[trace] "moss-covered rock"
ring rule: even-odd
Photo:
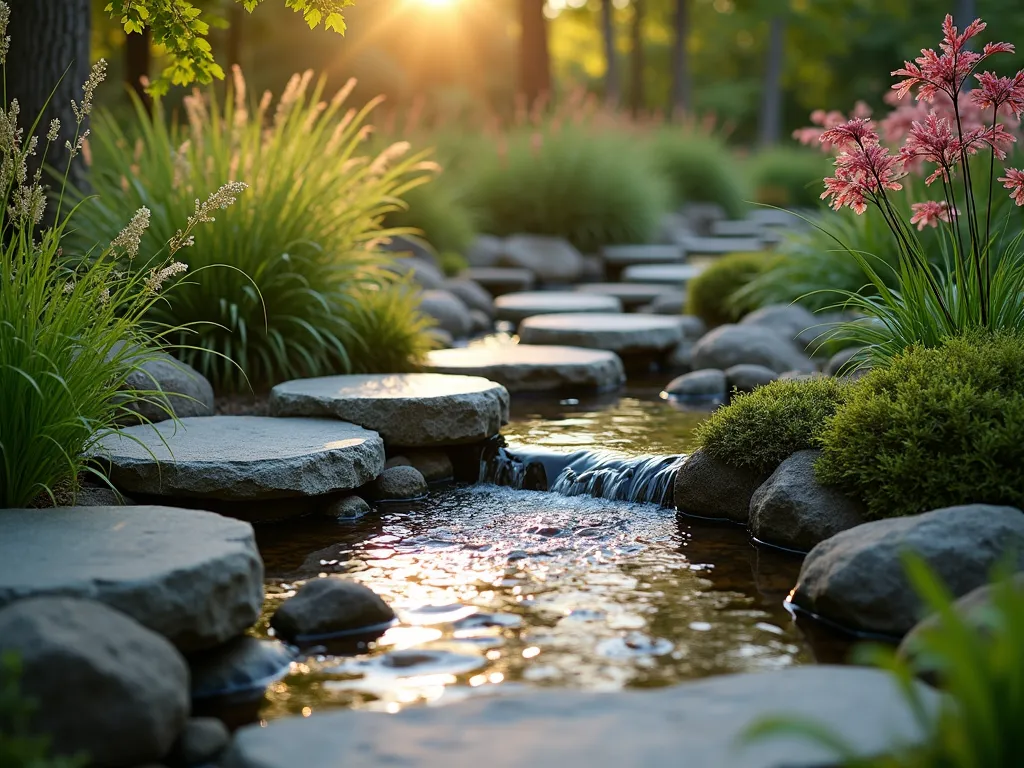
[[[736,300],[734,294],[764,272],[774,258],[762,253],[735,253],[722,257],[710,265],[700,274],[688,282],[686,307],[689,314],[696,315],[712,326],[737,322],[749,312],[757,308],[757,304],[750,301]]]

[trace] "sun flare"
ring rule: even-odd
[[[453,6],[458,0],[416,0],[422,5],[434,8],[443,8]]]

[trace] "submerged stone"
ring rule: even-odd
[[[230,501],[253,501],[318,495],[356,488],[375,478],[384,465],[383,442],[376,433],[348,423],[327,419],[280,419],[252,416],[215,416],[131,427],[104,437],[95,454],[111,463],[111,480],[120,490],[152,496],[202,498]]]
[[[223,697],[241,699],[261,697],[266,686],[286,675],[289,671],[293,656],[281,642],[260,640],[250,636],[240,636],[220,646],[188,657],[191,676],[191,695],[194,700],[201,701]]]
[[[247,630],[258,618],[263,600],[263,568],[251,525],[207,512],[165,507],[123,506],[0,511],[0,607],[31,596],[63,595],[94,599],[117,609],[187,651],[215,646]]]
[[[369,487],[375,499],[379,501],[393,501],[419,499],[427,495],[429,491],[426,480],[420,471],[412,466],[403,466],[399,465],[385,469],[381,474]]]
[[[429,352],[426,364],[427,369],[439,373],[460,373],[481,376],[500,383],[510,392],[588,389],[604,391],[618,388],[626,379],[621,359],[613,352],[573,347],[521,344],[497,347],[485,346]]]
[[[358,424],[378,432],[389,446],[424,447],[475,442],[495,435],[508,420],[509,398],[507,390],[499,384],[480,377],[423,373],[339,376],[295,380],[273,387],[270,399],[271,413],[276,416],[331,416]],[[374,477],[384,465],[382,456]]]
[[[388,604],[369,588],[355,581],[332,577],[326,577],[309,581],[279,607],[269,622],[276,632],[286,639],[302,641],[319,639],[333,635],[371,629],[394,620],[395,614]]]

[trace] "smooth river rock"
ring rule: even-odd
[[[339,376],[295,380],[273,387],[270,398],[270,412],[275,416],[332,416],[376,431],[391,446],[425,447],[476,442],[497,434],[501,426],[508,422],[509,393],[502,385],[481,377],[419,373]],[[383,458],[374,476],[383,469]]]
[[[230,501],[254,501],[319,495],[356,488],[375,478],[383,468],[385,459],[382,438],[368,429],[332,419],[281,419],[253,416],[217,416],[129,427],[102,439],[95,454],[111,463],[111,480],[120,490],[152,496],[202,498]]]
[[[763,366],[779,374],[790,371],[809,373],[817,371],[813,362],[797,348],[795,344],[769,328],[755,324],[747,325],[727,324],[718,327],[703,336],[694,346],[692,361],[694,368],[718,368],[725,370],[740,364],[754,364]]]
[[[446,290],[460,299],[471,310],[477,310],[483,312],[489,319],[494,317],[494,304],[492,295],[477,282],[464,278],[447,279],[444,286]]]
[[[627,315],[602,313],[579,315],[540,315],[528,318],[520,325],[519,333],[522,343],[581,347],[611,351],[620,354],[661,354],[672,349],[683,340],[683,328],[679,318],[654,315]]]
[[[263,567],[250,524],[207,512],[169,507],[120,506],[37,510],[0,510],[0,607],[30,596],[61,595],[92,599],[109,605],[163,636],[184,651],[212,647],[244,631],[257,620],[263,601]]]
[[[165,353],[159,353],[130,374],[125,381],[125,389],[149,392],[154,394],[144,395],[142,400],[127,404],[128,409],[138,414],[144,419],[154,423],[169,419],[172,415],[178,418],[213,415],[214,411],[214,393],[210,382],[195,369]],[[138,423],[140,419],[130,420],[126,417],[123,423]]]
[[[802,338],[802,334],[809,329],[819,326],[820,322],[813,313],[801,306],[794,304],[774,304],[762,307],[748,314],[742,318],[739,325],[759,325],[774,331],[788,340],[792,341],[802,348],[819,333],[828,329],[822,328],[809,339]]]
[[[880,670],[851,667],[809,666],[778,671],[721,676],[660,689],[598,693],[550,689],[521,694],[476,698],[447,706],[410,708],[391,716],[355,711],[337,711],[271,721],[266,727],[249,726],[239,731],[223,762],[224,768],[378,768],[385,765],[424,768],[565,768],[570,765],[597,768],[661,768],[684,765],[699,768],[807,768],[835,764],[835,754],[802,735],[771,736],[751,745],[743,743],[742,734],[765,717],[783,715],[822,722],[864,757],[883,753],[897,741],[915,744],[925,738],[892,678]],[[918,688],[927,713],[936,710],[937,694],[922,685]]]
[[[537,315],[554,314],[622,312],[622,304],[616,297],[597,295],[591,295],[573,291],[534,291],[532,292],[512,293],[501,296],[495,300],[496,319],[518,324],[528,317]]]
[[[617,389],[626,379],[621,359],[613,352],[575,347],[522,344],[510,344],[502,346],[482,346],[436,351],[428,353],[425,368],[436,373],[463,374],[480,376],[502,384],[510,393],[536,391],[588,389],[603,391]]]
[[[924,607],[905,575],[902,553],[910,550],[923,558],[956,598],[988,583],[993,567],[1011,555],[1015,570],[1024,570],[1024,512],[1016,508],[976,504],[941,509],[918,515],[869,522],[840,533],[815,546],[804,561],[792,601],[794,605],[848,629],[899,637],[908,632],[923,615]]]
[[[426,290],[420,297],[420,311],[434,320],[439,328],[451,335],[453,339],[461,339],[469,336],[473,328],[473,323],[468,306],[457,296],[446,290]]]
[[[751,533],[759,541],[781,547],[806,552],[822,541],[836,534],[864,523],[863,507],[852,499],[831,487],[822,486],[815,478],[814,463],[821,454],[819,450],[802,450],[785,459],[771,476],[756,490],[751,499],[749,525]]]
[[[686,399],[704,399],[713,401],[722,402],[726,399],[727,391],[726,373],[717,369],[704,369],[687,373],[671,381],[665,388],[665,393],[670,396]]]
[[[99,602],[63,597],[42,597],[23,600],[0,610],[0,656],[15,652],[21,663],[20,689],[38,705],[31,719],[33,731],[49,738],[56,755],[89,754],[90,764],[112,768],[129,768],[164,757],[183,729],[189,711],[188,668],[180,653],[164,638],[117,611]]]
[[[768,474],[759,473],[747,468],[736,468],[712,457],[698,448],[677,471],[674,488],[675,506],[683,513],[715,519],[721,519],[743,524],[748,522],[751,497],[767,478]]]
[[[429,491],[426,480],[421,472],[411,465],[400,465],[386,468],[377,479],[368,486],[375,500],[382,501],[393,501],[419,499],[426,496]]]
[[[335,577],[324,577],[309,581],[279,607],[270,620],[271,627],[280,635],[288,639],[304,641],[337,634],[377,627],[392,621],[396,617],[390,606],[369,588],[358,582]]]
[[[750,392],[779,378],[776,372],[762,365],[740,364],[728,368],[725,372],[730,390],[734,389],[740,392]]]
[[[524,234],[516,234],[505,239],[498,264],[530,270],[543,283],[571,283],[580,279],[583,269],[583,257],[575,247],[562,238]]]

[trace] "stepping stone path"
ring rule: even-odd
[[[446,768],[453,765],[530,766],[537,768],[688,765],[721,768],[768,768],[835,764],[835,754],[810,738],[776,737],[745,745],[741,736],[757,721],[779,714],[822,723],[861,757],[874,756],[898,744],[921,744],[926,737],[892,678],[884,671],[857,667],[811,666],[780,671],[722,676],[655,690],[603,693],[544,690],[513,696],[480,697],[441,707],[412,708],[391,716],[355,711],[333,711],[248,726],[238,731],[222,763],[225,768],[336,768],[376,768],[383,765],[414,765],[424,768]],[[927,712],[935,713],[939,695],[919,682],[915,684]]]
[[[621,360],[614,352],[574,347],[519,344],[511,344],[495,347],[482,346],[434,351],[427,356],[426,369],[439,373],[461,373],[482,376],[502,384],[511,392],[589,389],[604,391],[618,388],[626,380]]]
[[[537,291],[531,292],[513,293],[499,297],[495,301],[497,319],[517,324],[530,316],[546,314],[621,312],[622,304],[616,297],[584,294],[574,291]]]
[[[493,296],[499,296],[509,293],[528,290],[534,286],[535,282],[534,274],[530,270],[518,268],[494,267],[473,267],[463,272],[460,277],[474,281],[484,288]]]
[[[169,507],[132,506],[122,507],[58,508],[46,510],[0,510],[0,608],[22,598],[56,595],[93,599],[120,611],[187,652],[214,647],[244,632],[258,619],[263,602],[263,567],[250,524],[207,512]]]
[[[755,238],[759,240],[763,237],[763,233],[764,225],[758,222],[747,219],[742,220],[732,220],[718,221],[711,224],[711,232],[714,237],[734,237]]]
[[[476,442],[495,435],[508,420],[509,394],[502,385],[480,377],[420,373],[340,376],[295,380],[273,387],[270,398],[270,413],[275,416],[328,416],[359,424],[378,433],[389,446],[425,447]]]
[[[754,252],[764,250],[764,244],[760,238],[720,237],[693,237],[685,239],[683,246],[687,255],[722,255],[740,252]]]
[[[601,254],[606,264],[616,267],[624,267],[639,264],[670,264],[679,263],[684,260],[684,254],[682,248],[677,245],[623,245],[619,246],[607,246],[601,249]]]
[[[593,283],[577,286],[576,290],[581,293],[602,296],[610,296],[618,299],[627,311],[652,303],[657,297],[678,293],[674,287],[661,284],[629,283]]]
[[[362,427],[329,419],[296,419],[288,421],[260,416],[217,416],[182,419],[178,424],[171,422],[130,427],[102,439],[95,454],[112,463],[111,480],[121,491],[156,496],[241,501],[256,501],[315,496],[359,487],[375,478],[383,469],[385,458],[381,437]]]
[[[523,320],[519,330],[520,339],[523,343],[582,347],[606,350],[621,354],[661,354],[672,349],[683,340],[683,328],[679,317],[633,314],[603,314],[552,315],[539,315]]]
[[[702,267],[684,264],[677,265],[638,265],[629,267],[624,270],[622,277],[623,281],[628,283],[655,284],[676,288],[684,285],[691,279],[697,276],[702,271]]]

